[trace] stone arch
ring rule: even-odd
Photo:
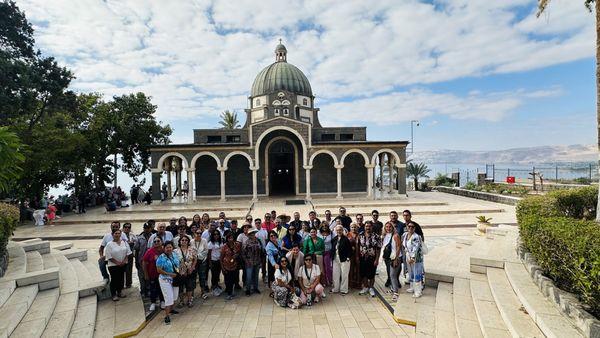
[[[324,151],[315,154],[314,158],[311,159],[311,188],[310,186],[311,193],[335,193],[337,190],[337,177],[336,158],[329,153]]]
[[[345,158],[350,154],[352,153],[356,153],[360,154],[364,158],[365,164],[366,165],[370,164],[369,158],[368,156],[363,150],[355,148],[353,148],[348,150],[341,156],[340,161],[341,164],[344,165]]]
[[[324,153],[328,154],[333,158],[334,164],[334,165],[338,165],[339,164],[338,160],[336,156],[332,151],[325,149],[321,149],[312,154],[310,158],[309,163],[308,165],[311,166],[313,165],[314,158],[318,155]]]
[[[192,162],[195,166],[195,178],[194,180],[196,196],[220,196],[221,178],[218,169],[221,166],[218,157],[201,155],[196,157]]]
[[[217,163],[217,167],[221,167],[221,162],[217,155],[212,152],[207,151],[203,151],[194,155],[190,163],[190,168],[195,168],[195,165],[198,159],[202,156],[209,156],[215,159],[216,163]]]
[[[389,153],[394,157],[396,165],[400,165],[401,163],[400,158],[397,153],[393,150],[388,148],[383,148],[374,153],[373,157],[372,155],[371,164],[376,166],[377,156],[382,153]]]
[[[232,151],[234,152],[230,152],[225,158],[223,162],[223,167],[227,168],[228,166],[229,159],[233,156],[238,154],[243,156],[247,158],[249,163],[249,167],[251,168],[254,167],[254,162],[250,155],[245,152],[241,151]]]
[[[182,167],[186,168],[190,168],[189,167],[187,160],[183,154],[176,152],[169,152],[164,154],[160,157],[160,158],[157,165],[157,168],[162,170],[164,162],[168,157],[174,156],[179,157],[182,161]]]
[[[366,192],[368,185],[368,170],[367,165],[369,164],[368,157],[365,156],[360,152],[353,151],[345,153],[348,155],[343,163],[343,167],[341,171],[342,192]]]
[[[247,196],[253,194],[253,181],[251,167],[251,161],[249,166],[246,165],[246,160],[250,161],[248,155],[242,152],[238,152],[236,153],[232,153],[228,155],[225,174],[225,194],[228,196]]]
[[[259,151],[261,142],[267,135],[273,131],[278,130],[285,130],[295,135],[298,139],[302,146],[303,161],[303,165],[306,165],[307,157],[307,151],[308,147],[304,139],[300,133],[296,130],[292,128],[285,126],[276,126],[269,128],[262,133],[258,138],[254,145],[255,151],[255,159],[259,159]],[[256,160],[256,168],[259,168],[260,161]]]
[[[269,149],[271,145],[277,141],[282,140],[289,142],[292,146],[294,150],[294,190],[295,194],[299,194],[300,171],[299,162],[299,157],[298,148],[295,142],[290,138],[286,136],[276,136],[267,142],[265,149],[264,157],[265,167],[265,191],[268,196],[270,192],[269,184],[270,185],[268,172],[269,170]]]

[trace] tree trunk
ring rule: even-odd
[[[414,177],[414,187],[415,191],[419,191],[418,186],[418,177]]]
[[[118,166],[117,165],[117,154],[114,154],[114,187],[117,187],[117,170]]]
[[[597,105],[597,137],[599,153],[598,166],[599,164],[598,170],[600,170],[600,1],[598,0],[595,3],[596,25],[596,65]],[[596,222],[600,222],[600,198],[599,198],[596,210]],[[599,197],[600,197],[600,183],[599,186]]]

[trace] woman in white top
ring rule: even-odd
[[[127,242],[123,241],[121,237],[122,233],[120,229],[116,229],[112,231],[113,241],[109,242],[104,249],[105,258],[108,262],[108,270],[110,274],[110,288],[112,299],[113,301],[117,301],[121,298],[126,297],[122,293],[124,286],[125,269],[128,262],[128,256],[132,253],[129,245]]]
[[[290,302],[292,295],[294,295],[294,290],[292,282],[292,274],[288,268],[289,262],[286,257],[282,257],[279,262],[277,270],[275,268],[274,279],[272,286],[274,300],[276,304],[282,307],[287,307]]]
[[[405,264],[408,269],[411,287],[406,291],[410,293],[414,292],[413,297],[417,298],[422,295],[423,267],[422,238],[420,235],[415,232],[416,228],[416,222],[411,221],[406,224],[408,231],[402,235],[402,245],[405,255]]]
[[[382,257],[386,266],[387,277],[386,286],[391,286],[390,291],[389,292],[393,293],[392,301],[397,301],[398,297],[398,290],[400,289],[401,285],[399,281],[399,277],[402,267],[401,260],[401,240],[396,232],[393,223],[387,222],[384,227],[384,235],[382,249]]]
[[[300,297],[302,304],[309,306],[311,306],[313,301],[318,304],[324,292],[324,287],[320,283],[321,271],[318,265],[313,263],[313,255],[308,255],[304,257],[304,266],[301,268],[299,278],[299,283],[302,290]]]
[[[213,290],[213,294],[216,296],[220,295],[222,291],[218,283],[219,283],[221,272],[221,265],[220,261],[221,253],[221,249],[223,245],[221,235],[219,231],[215,229],[212,232],[207,246],[208,250],[209,263],[209,267],[211,274],[211,289]]]

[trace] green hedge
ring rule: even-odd
[[[534,257],[547,276],[553,279],[560,288],[574,293],[580,296],[582,301],[589,306],[589,311],[597,316],[600,315],[600,225],[590,219],[594,218],[596,213],[597,187],[587,187],[578,189],[554,191],[544,196],[529,196],[517,204],[517,217],[519,224],[522,243]]]
[[[6,247],[9,238],[16,227],[19,221],[19,209],[15,206],[4,203],[0,203],[0,256],[4,255],[6,251]]]

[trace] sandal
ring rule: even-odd
[[[274,298],[274,294],[272,291],[269,295],[270,298]]]
[[[392,302],[396,302],[398,299],[398,294],[396,293],[394,293],[392,297]]]
[[[205,293],[203,294],[202,294],[201,298],[204,300],[208,299],[208,295],[209,294]]]

